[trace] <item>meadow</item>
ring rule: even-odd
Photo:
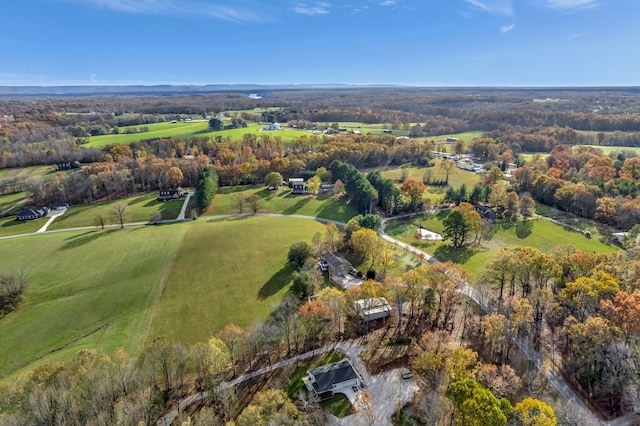
[[[120,128],[120,134],[114,134],[94,136],[89,139],[88,143],[84,144],[85,147],[100,148],[108,145],[117,144],[127,144],[155,138],[188,137],[205,137],[226,139],[237,141],[242,140],[243,135],[248,134],[253,134],[257,136],[264,134],[273,137],[271,138],[280,137],[283,142],[289,142],[302,136],[310,136],[311,132],[299,130],[291,129],[285,127],[281,130],[269,131],[263,131],[264,124],[250,124],[245,128],[241,128],[217,131],[208,131],[209,122],[179,122],[175,123],[167,122],[144,125],[150,131],[139,133],[125,133],[128,128],[135,128],[139,129],[143,126],[128,126]]]
[[[288,247],[296,241],[310,241],[313,235],[325,226],[316,221],[290,218],[246,217],[227,220],[196,220],[177,224],[52,233],[0,241],[0,257],[12,260],[10,273],[23,269],[31,281],[24,303],[0,321],[0,382],[43,363],[66,358],[83,348],[97,348],[109,353],[121,346],[132,355],[138,354],[155,336],[166,335],[188,344],[206,339],[230,322],[246,327],[256,320],[264,320],[287,292],[290,271],[286,259]]]
[[[386,231],[390,236],[415,247],[434,256],[441,261],[452,261],[468,272],[472,278],[476,278],[485,262],[502,248],[533,247],[545,253],[551,253],[557,245],[572,244],[579,250],[589,253],[607,253],[617,251],[616,247],[608,245],[600,241],[600,234],[594,233],[590,239],[579,233],[566,230],[562,227],[542,218],[531,219],[526,222],[510,223],[502,223],[489,226],[483,230],[481,241],[479,245],[471,245],[461,249],[453,249],[449,241],[432,241],[418,240],[414,238],[420,224],[425,228],[442,235],[444,228],[442,221],[449,211],[443,211],[436,214],[432,214],[419,218],[395,221],[388,224]]]

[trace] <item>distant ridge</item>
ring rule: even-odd
[[[528,86],[430,86],[387,84],[350,85],[352,84],[276,84],[272,85],[250,84],[165,85],[71,85],[49,86],[0,86],[0,97],[45,96],[80,96],[103,95],[134,95],[193,94],[214,93],[219,92],[248,94],[269,91],[304,90],[364,90],[379,89],[402,90],[437,91],[478,92],[485,91],[524,91],[539,92],[564,90],[578,92],[625,92],[633,94],[640,94],[640,86],[558,86],[554,87]]]
[[[0,86],[0,96],[35,96],[40,95],[49,96],[117,94],[174,94],[220,92],[240,92],[274,90],[334,89],[386,88],[401,88],[410,86],[394,85],[359,85],[337,84],[301,84],[279,85],[239,84],[210,84],[208,85],[72,85],[50,86]]]

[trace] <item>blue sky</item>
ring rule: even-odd
[[[0,8],[0,85],[119,84],[221,84],[244,83],[267,84],[339,83],[352,84],[396,84],[430,86],[532,86],[639,85],[640,55],[636,52],[640,43],[640,0],[270,0],[8,0]]]

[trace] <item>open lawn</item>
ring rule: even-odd
[[[447,143],[446,139],[450,137],[453,138],[457,138],[465,142],[465,146],[469,147],[471,143],[474,139],[482,137],[483,132],[477,131],[470,131],[472,132],[467,132],[426,137],[425,140],[434,141],[438,145],[441,151],[445,147],[447,152],[452,154],[454,143]]]
[[[640,156],[640,147],[635,147],[613,146],[606,146],[588,145],[584,145],[582,146],[587,146],[592,148],[599,149],[605,154],[603,155],[609,155],[611,152],[618,151],[618,152],[624,150],[633,152]]]
[[[25,200],[27,193],[25,192],[18,192],[9,194],[0,195],[0,214],[6,213],[7,214],[20,210],[21,202]]]
[[[391,179],[401,184],[403,176],[416,179],[422,181],[425,173],[430,172],[434,180],[445,179],[445,173],[439,166],[441,160],[435,160],[435,167],[413,167],[408,165],[399,167],[387,167],[379,169],[380,173],[384,178]],[[451,170],[449,176],[449,185],[455,188],[459,188],[464,183],[470,191],[475,184],[480,182],[480,175],[454,167]],[[433,204],[444,196],[447,186],[427,186],[423,199],[430,199]]]
[[[291,194],[291,189],[283,187],[276,191],[267,189],[264,185],[254,185],[252,186],[222,187],[214,198],[213,202],[207,213],[213,215],[238,214],[239,210],[234,203],[234,197],[242,195],[258,194],[263,199],[259,213],[295,214],[320,217],[345,222],[358,213],[342,199],[333,197],[331,192],[320,194],[316,196]],[[245,204],[243,212],[248,214],[249,208]]]
[[[115,204],[123,203],[127,206],[130,213],[130,218],[127,222],[149,222],[153,216],[160,212],[162,219],[175,219],[179,214],[185,198],[163,202],[157,200],[158,192],[153,192],[123,199],[92,204],[84,205],[73,205],[63,215],[59,217],[50,225],[49,230],[54,230],[88,226],[95,226],[94,219],[98,213],[104,214],[108,218],[110,223],[118,223],[115,219],[110,216],[110,212]]]
[[[56,166],[50,165],[46,166],[32,166],[17,168],[12,168],[0,169],[0,178],[4,179],[15,178],[25,178],[33,176],[52,174],[56,172],[55,167]]]
[[[0,241],[0,258],[11,260],[4,263],[3,272],[12,273],[22,269],[29,277],[31,285],[27,291],[25,301],[18,309],[0,320],[0,379],[21,367],[31,367],[38,363],[69,356],[82,348],[101,348],[108,353],[120,346],[133,355],[142,349],[148,331],[151,312],[187,230],[188,223],[166,226],[54,233]]]
[[[219,221],[197,220],[177,224],[54,233],[0,241],[0,257],[8,260],[2,272],[16,272],[22,268],[32,281],[24,303],[0,321],[0,383],[43,362],[67,357],[84,348],[98,348],[108,353],[120,346],[135,357],[155,336],[166,335],[187,344],[205,340],[230,322],[244,327],[256,320],[264,320],[287,292],[290,272],[286,259],[289,246],[298,241],[311,241],[312,235],[323,230],[324,224],[310,220],[287,218],[251,217]]]
[[[279,137],[285,142],[291,141],[301,136],[311,136],[310,132],[285,128],[283,130],[271,131],[263,131],[264,124],[250,124],[247,128],[242,128],[218,131],[208,131],[209,122],[179,122],[175,123],[167,122],[144,125],[149,128],[149,132],[125,134],[127,127],[120,128],[120,134],[115,134],[95,136],[90,138],[88,143],[82,146],[98,148],[113,144],[128,144],[139,141],[157,138],[184,137],[201,137],[220,138],[223,140],[241,141],[244,134],[254,134],[258,136],[263,134],[271,136],[272,138]],[[144,126],[127,126],[130,127],[139,128]]]
[[[34,220],[24,221],[18,221],[14,215],[13,215],[0,219],[0,237],[15,235],[32,233],[37,231],[45,224],[48,219],[46,218],[42,218]]]
[[[290,218],[252,217],[243,217],[224,220],[207,220],[201,217],[190,226],[173,264],[153,322],[150,338],[163,334],[189,344],[199,341],[204,341],[230,323],[246,328],[255,320],[264,319],[276,308],[283,296],[287,294],[292,267],[287,264],[287,254],[290,245],[298,241],[310,241],[315,232],[322,232],[324,225],[315,221]]]
[[[493,254],[505,247],[533,247],[550,254],[555,246],[566,244],[572,244],[582,251],[589,253],[596,252],[600,253],[613,252],[618,248],[602,243],[596,234],[590,239],[578,233],[565,230],[560,226],[543,219],[534,219],[526,222],[498,224],[486,228],[483,232],[482,240],[479,246],[474,245],[460,249],[453,249],[449,241],[419,241],[414,238],[420,223],[425,228],[438,233],[442,233],[443,229],[442,219],[448,215],[447,210],[438,214],[425,217],[422,221],[418,218],[405,221],[399,221],[390,223],[387,228],[387,233],[393,237],[418,248],[436,257],[441,261],[451,261],[458,264],[474,278],[478,275],[480,269]]]

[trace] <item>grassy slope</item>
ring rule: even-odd
[[[109,218],[111,222],[115,222],[110,216],[110,211],[113,205],[120,203],[126,204],[130,213],[130,218],[127,222],[145,222],[150,220],[152,216],[159,212],[163,219],[175,219],[178,215],[183,204],[184,198],[165,202],[157,201],[158,192],[153,192],[119,200],[110,201],[87,205],[71,206],[69,210],[63,215],[56,219],[49,228],[51,230],[64,229],[77,227],[90,226],[94,225],[93,219],[98,213],[102,213]]]
[[[122,345],[129,353],[135,353],[141,349],[147,329],[152,302],[162,287],[162,283],[188,228],[187,223],[168,226],[131,228],[113,230],[58,233],[0,241],[0,258],[11,259],[11,269],[5,269],[5,273],[24,269],[33,284],[28,290],[25,302],[15,311],[0,321],[0,377],[24,363],[35,362],[42,357],[46,357],[40,362],[69,355],[83,348],[97,347],[109,352]],[[61,351],[49,356],[50,352],[63,347]]]
[[[614,252],[616,248],[598,241],[596,234],[591,240],[575,232],[566,231],[561,227],[543,219],[529,221],[528,226],[520,225],[497,225],[484,235],[480,247],[474,246],[459,250],[452,250],[449,242],[417,242],[413,237],[417,231],[417,224],[421,221],[417,219],[412,221],[411,225],[403,225],[391,224],[387,229],[388,233],[395,238],[412,245],[436,257],[442,261],[450,260],[456,262],[473,277],[477,276],[478,271],[489,258],[503,247],[534,247],[546,253],[550,253],[556,245],[572,244],[584,252]],[[433,217],[422,221],[422,226],[435,232],[441,233],[444,229],[441,220],[445,213],[441,213],[439,217]]]
[[[229,323],[244,327],[259,319],[265,319],[288,291],[287,286],[292,270],[287,264],[286,258],[289,246],[296,241],[311,241],[312,234],[323,231],[323,225],[316,221],[288,218],[249,217],[215,221],[202,218],[193,223],[178,253],[157,311],[150,336],[166,335],[189,344],[207,339]]]
[[[307,195],[292,195],[290,189],[284,187],[277,191],[271,191],[260,185],[253,186],[223,187],[216,196],[208,213],[213,215],[234,214],[239,212],[233,204],[233,194],[240,194],[247,195],[255,193],[264,198],[260,213],[274,213],[295,214],[311,216],[317,216],[346,222],[352,217],[357,214],[350,205],[346,204],[342,200],[331,197],[331,193],[321,194],[317,196]],[[248,212],[246,205],[244,212]]]
[[[23,222],[16,220],[16,217],[12,215],[5,218],[0,219],[0,237],[23,234],[27,234],[35,232],[41,228],[45,224],[48,219],[46,218],[42,218]]]

